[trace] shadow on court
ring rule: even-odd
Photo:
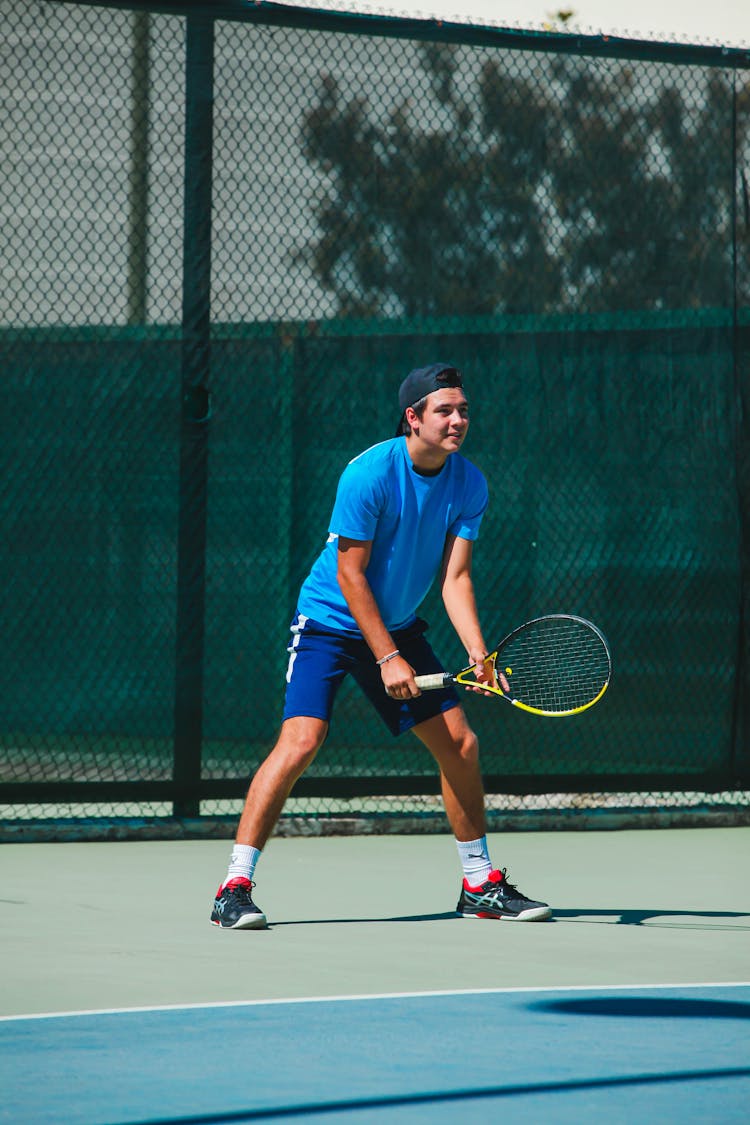
[[[538,925],[548,926],[552,923],[573,921],[638,926],[655,919],[655,925],[683,928],[721,928],[743,930],[750,930],[750,916],[747,912],[674,910],[594,909],[580,908],[555,910],[552,918]],[[341,917],[318,919],[290,919],[269,923],[268,930],[291,926],[301,926],[388,923],[407,923],[449,921],[460,922],[465,925],[475,920],[462,918],[453,911],[426,913],[385,917]],[[744,919],[745,925],[715,926],[716,919]],[[671,918],[681,921],[666,921]],[[705,920],[694,922],[688,919]]]
[[[750,929],[750,912],[718,911],[704,911],[669,909],[662,910],[656,909],[647,910],[627,909],[593,909],[580,908],[555,910],[553,920],[564,921],[568,920],[598,922],[613,924],[637,926],[657,919],[656,925],[693,927],[697,924],[684,919],[702,919],[711,924],[712,929],[718,928],[712,924],[715,920],[726,919],[744,919],[745,925],[731,926],[725,928],[740,929]],[[670,919],[681,919],[679,923],[666,921]]]
[[[393,1121],[393,1113],[415,1107],[428,1107],[438,1112],[457,1103],[467,1111],[469,1104],[534,1095],[560,1095],[632,1088],[677,1085],[696,1082],[721,1082],[750,1076],[750,1068],[722,1068],[654,1075],[650,1074],[594,1079],[462,1089],[453,1091],[301,1104],[294,1106],[184,1117],[154,1118],[144,1122],[123,1122],[118,1125],[226,1125],[252,1121],[314,1118],[321,1115],[346,1115],[364,1111],[383,1111],[383,1121]],[[449,1120],[440,1114],[439,1120]],[[486,1104],[485,1111],[492,1108]]]
[[[290,926],[331,925],[381,923],[409,923],[439,921],[467,921],[462,919],[453,911],[448,912],[428,913],[387,917],[356,917],[317,919],[307,919],[287,920],[269,923],[269,929]]]
[[[750,1019],[750,1002],[672,997],[663,997],[600,996],[602,997],[568,998],[532,1002],[528,1007],[539,1012],[589,1016],[684,1019]]]

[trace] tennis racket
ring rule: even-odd
[[[576,715],[590,708],[602,698],[611,680],[612,664],[608,644],[602,632],[589,621],[573,615],[553,614],[531,620],[511,632],[487,658],[485,664],[491,661],[495,676],[495,684],[479,683],[475,678],[473,665],[454,673],[441,673],[415,676],[415,681],[421,690],[433,690],[452,684],[481,687],[527,712],[540,716],[560,717]],[[497,680],[502,672],[510,690],[505,692]]]

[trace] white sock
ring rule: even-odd
[[[457,847],[465,878],[471,886],[478,886],[485,882],[492,869],[492,865],[490,860],[486,835],[476,840],[463,842],[456,840]]]
[[[233,849],[224,886],[232,879],[243,877],[251,881],[253,876],[256,865],[261,854],[260,850],[253,847],[235,843]]]

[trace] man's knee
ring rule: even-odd
[[[445,726],[449,741],[449,746],[451,754],[463,761],[474,763],[478,761],[479,755],[479,744],[478,737],[470,726],[466,716],[462,709],[454,709],[445,713]]]
[[[458,756],[463,761],[474,764],[479,760],[479,744],[478,739],[474,731],[471,728],[467,727],[456,742],[455,749]]]
[[[326,723],[321,720],[303,718],[286,720],[272,754],[277,760],[283,762],[289,771],[299,775],[310,765],[325,740],[328,728]]]
[[[444,760],[476,765],[479,759],[479,749],[478,738],[470,726],[462,709],[454,708],[420,724],[414,728],[414,733],[440,763]]]

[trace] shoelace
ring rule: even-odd
[[[506,872],[507,868],[502,868],[501,872],[503,876],[503,880],[500,886],[505,888],[515,897],[520,900],[527,901],[533,901],[518,890],[518,888],[507,879]]]

